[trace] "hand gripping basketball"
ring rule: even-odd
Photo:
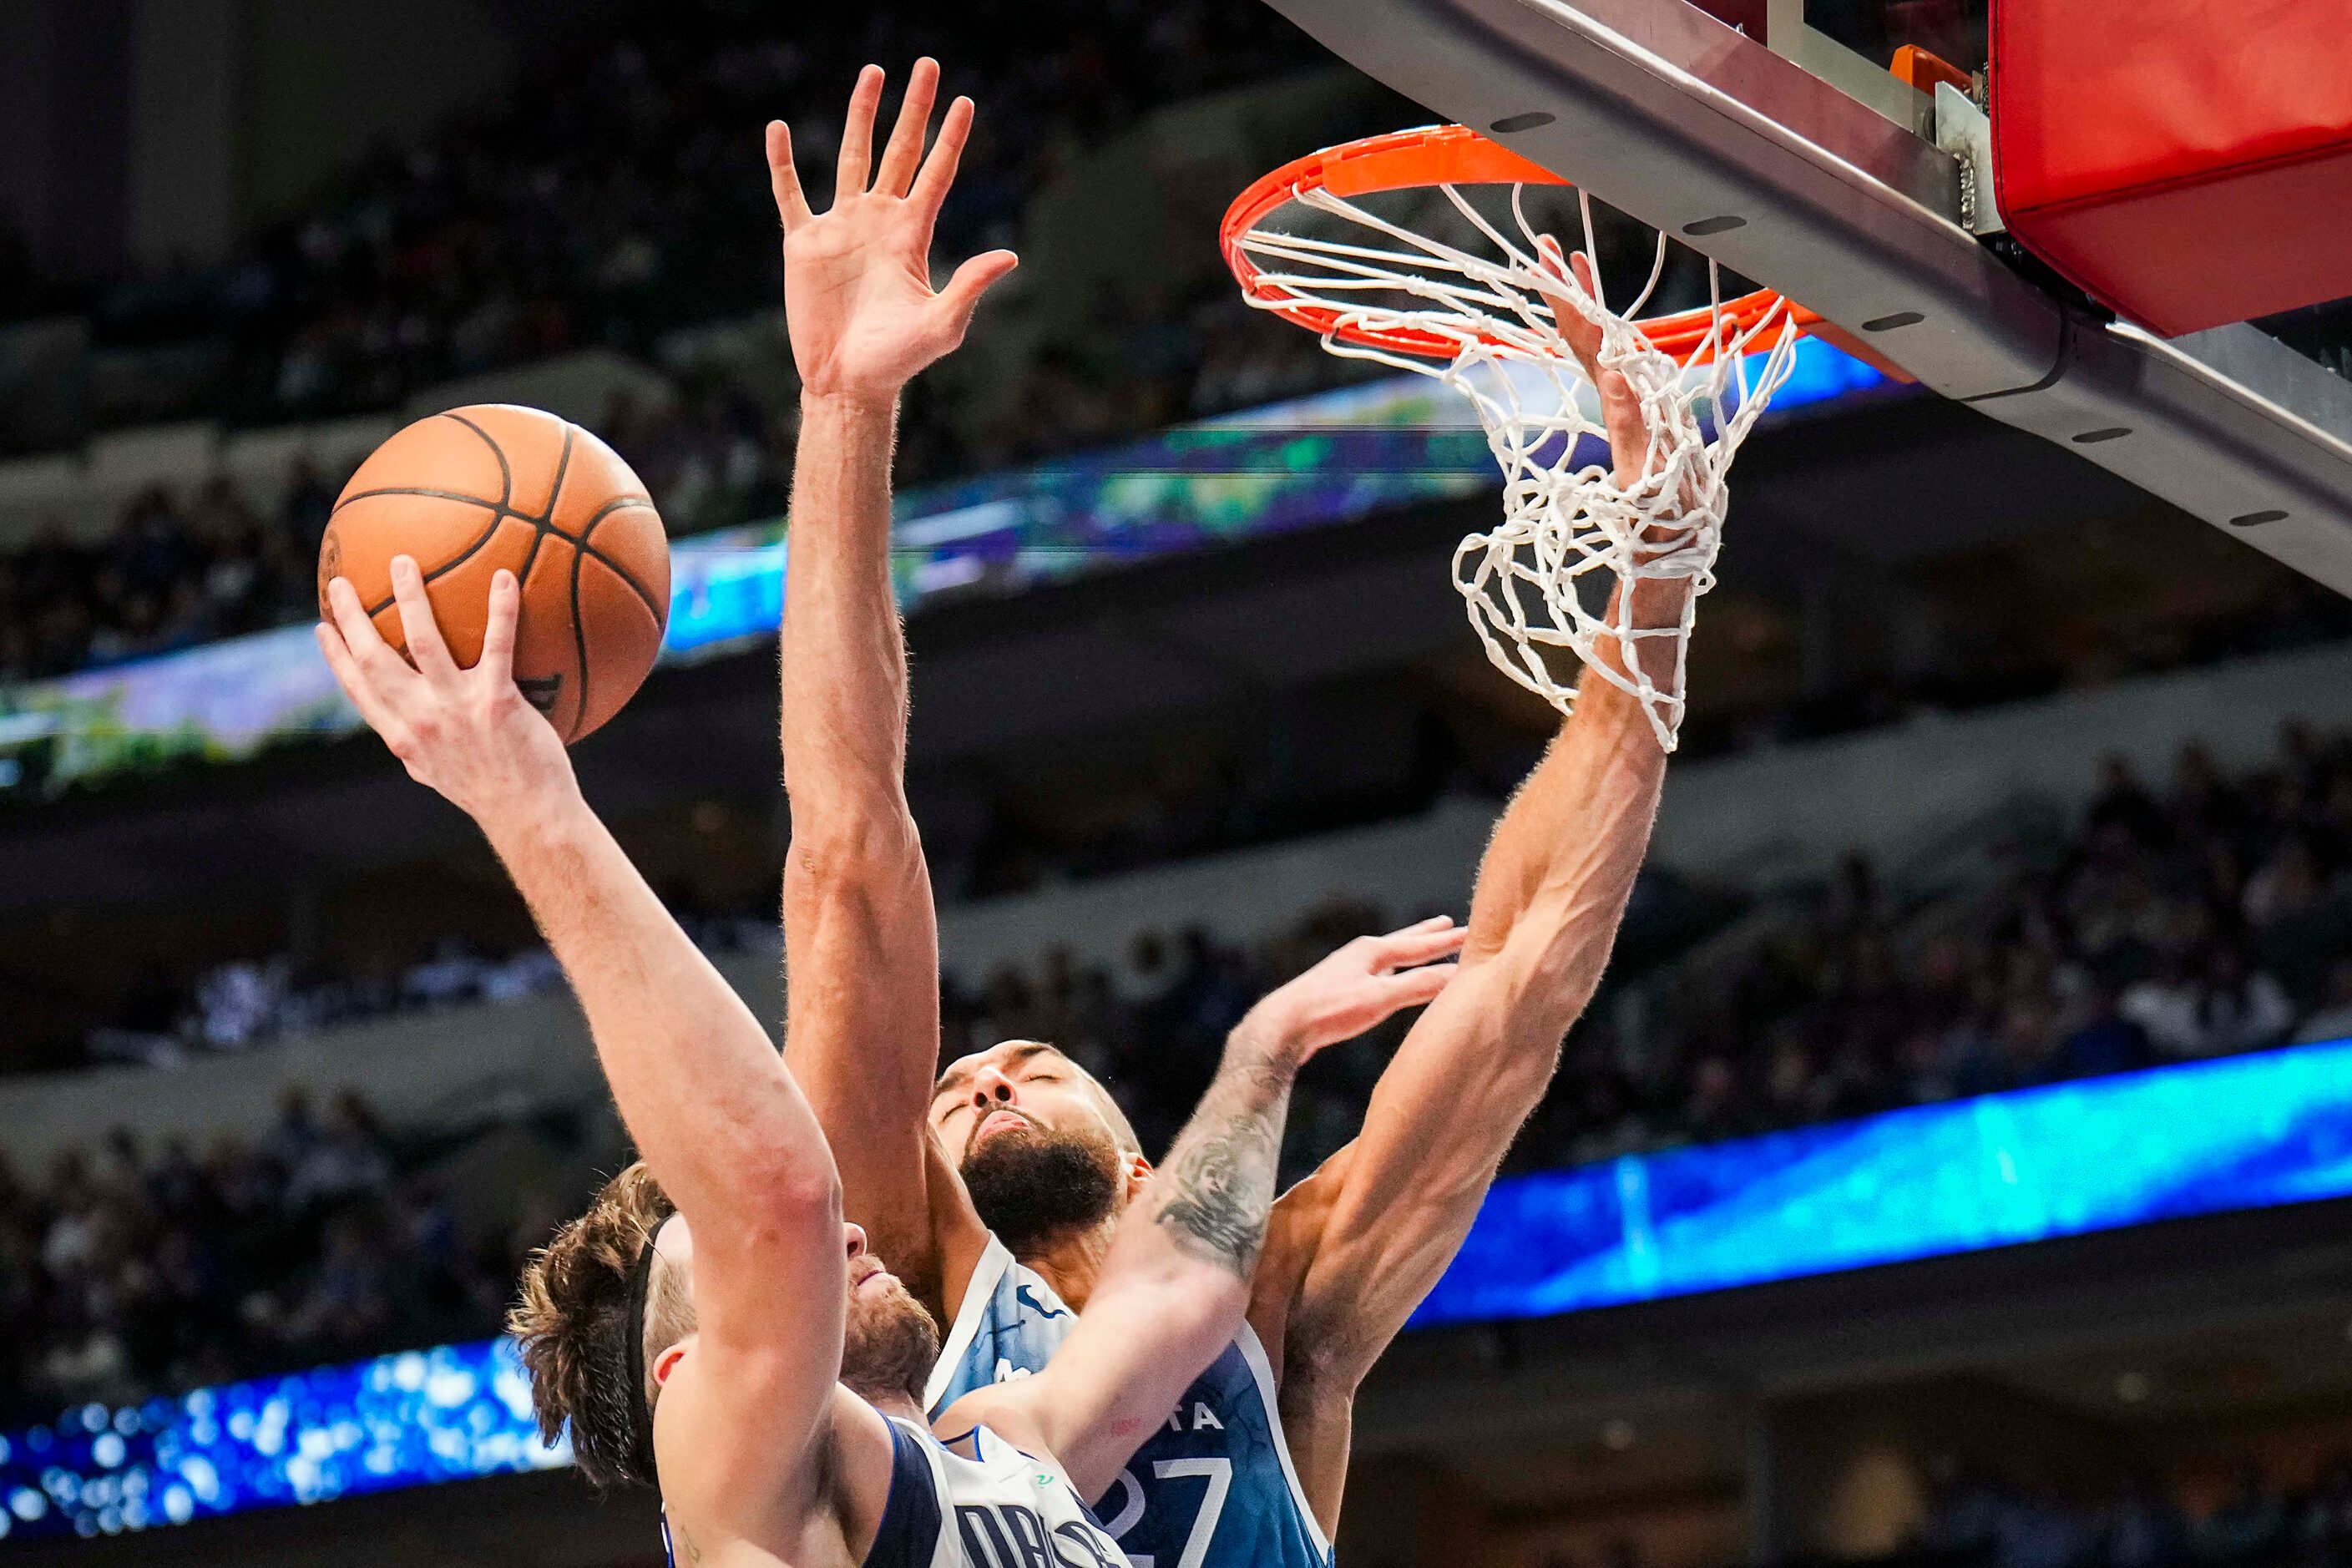
[[[389,646],[366,614],[348,579],[332,578],[328,594],[332,618],[317,628],[322,651],[344,691],[414,779],[435,789],[488,829],[494,825],[540,816],[550,802],[577,789],[567,751],[550,721],[527,701],[513,679],[512,665],[521,595],[514,574],[501,568],[492,578],[481,658],[469,669],[457,667],[436,621],[421,572],[414,559],[403,554],[392,562],[393,585],[410,662]]]
[[[394,595],[389,563],[405,553],[421,568],[446,646],[462,661],[479,658],[490,578],[501,567],[518,577],[523,604],[513,656],[518,682],[568,742],[576,742],[610,720],[640,687],[659,656],[670,604],[670,564],[666,533],[650,495],[625,461],[593,434],[540,409],[478,404],[418,419],[390,437],[361,465],[339,499],[322,541],[318,576],[320,616],[331,616],[326,587],[337,576],[347,578],[383,637],[398,651],[405,641]]]
[[[925,58],[915,65],[894,131],[869,183],[874,126],[885,79],[881,68],[870,65],[861,72],[851,100],[841,143],[833,206],[821,216],[812,212],[802,188],[787,125],[772,121],[766,134],[772,190],[784,231],[785,295],[790,332],[804,391],[812,395],[887,403],[917,374],[960,345],[982,293],[1018,264],[1012,251],[993,250],[963,262],[942,290],[931,288],[929,255],[939,211],[952,183],[974,115],[971,100],[960,97],[950,106],[928,159],[922,153],[940,77],[937,62]]]

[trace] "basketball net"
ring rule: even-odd
[[[1546,650],[1561,649],[1640,701],[1663,748],[1674,751],[1685,706],[1685,678],[1696,597],[1711,588],[1727,500],[1727,474],[1744,438],[1792,368],[1801,328],[1795,310],[1776,294],[1724,301],[1717,268],[1709,260],[1710,306],[1653,326],[1664,344],[1635,321],[1664,273],[1667,237],[1661,233],[1649,281],[1621,315],[1594,293],[1544,264],[1517,184],[1512,188],[1513,237],[1481,215],[1451,183],[1433,185],[1492,247],[1493,256],[1473,254],[1391,222],[1318,185],[1298,184],[1291,199],[1348,222],[1363,235],[1345,241],[1284,233],[1254,225],[1228,238],[1253,264],[1248,301],[1318,329],[1328,352],[1432,375],[1472,402],[1505,479],[1502,525],[1465,538],[1454,554],[1454,581],[1492,663],[1566,715],[1576,689],[1551,671]],[[1556,324],[1554,298],[1601,324],[1600,367],[1622,374],[1639,403],[1649,437],[1636,480],[1616,482],[1596,395]],[[1656,626],[1635,626],[1635,586],[1652,579],[1683,583],[1678,620]],[[1590,198],[1578,191],[1586,255],[1597,258]],[[1642,653],[1655,644],[1671,644],[1671,661]],[[1766,345],[1756,367],[1746,357],[1759,342]]]

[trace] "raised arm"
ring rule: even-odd
[[[1298,1068],[1318,1050],[1360,1033],[1402,1008],[1427,1003],[1451,983],[1463,931],[1441,919],[1381,938],[1359,938],[1262,1000],[1229,1036],[1216,1077],[1150,1184],[1123,1216],[1099,1278],[1075,1327],[1041,1373],[974,1392],[941,1415],[940,1430],[950,1435],[978,1420],[1055,1456],[1084,1498],[1097,1498],[1189,1385],[1229,1343],[1244,1317],[1268,1216],[1292,1083]]]
[[[847,1212],[920,1300],[948,1316],[987,1238],[950,1166],[932,1151],[925,1120],[940,1045],[936,921],[927,865],[904,791],[907,661],[888,565],[891,451],[899,392],[908,378],[959,343],[982,291],[1013,264],[1003,251],[969,261],[938,295],[929,282],[931,230],[973,117],[968,99],[951,104],[928,161],[922,152],[940,73],[933,60],[916,65],[895,130],[869,179],[873,134],[884,73],[868,66],[855,89],[841,145],[834,205],[820,217],[808,208],[782,123],[768,127],[768,158],[784,241],[786,309],[803,386],[782,644],[782,744],[792,827],[782,889],[788,998],[785,1057],[837,1152]]]
[[[1359,1138],[1284,1199],[1276,1225],[1290,1279],[1267,1279],[1267,1289],[1296,1292],[1273,1305],[1286,1343],[1285,1405],[1314,1395],[1309,1385],[1352,1390],[1453,1258],[1516,1132],[1543,1094],[1558,1062],[1560,1040],[1596,990],[1648,842],[1665,761],[1639,704],[1601,681],[1585,684],[1575,713],[1505,814],[1487,851],[1458,980],[1415,1024],[1376,1084]]]
[[[1639,703],[1608,680],[1582,680],[1572,714],[1502,816],[1481,863],[1460,977],[1417,1021],[1375,1087],[1360,1137],[1283,1199],[1273,1222],[1270,1258],[1252,1314],[1263,1335],[1283,1344],[1283,1406],[1293,1453],[1325,1527],[1335,1526],[1354,1389],[1454,1258],[1512,1140],[1549,1084],[1564,1035],[1597,989],[1650,837],[1667,761]],[[1600,331],[1563,308],[1567,334],[1599,388],[1622,484],[1635,480],[1645,443],[1641,414],[1622,376],[1593,364]],[[1630,608],[1635,628],[1676,625],[1687,586],[1681,580],[1643,580]],[[1666,639],[1642,639],[1640,656],[1663,689],[1673,672]]]
[[[320,626],[320,643],[348,696],[412,774],[470,815],[504,863],[575,990],[620,1110],[646,1160],[688,1223],[698,1336],[662,1392],[659,1453],[694,1452],[692,1468],[674,1468],[672,1490],[714,1534],[755,1542],[776,1539],[819,1475],[808,1458],[838,1373],[846,1269],[836,1176],[819,1126],[757,1019],[678,927],[580,795],[566,751],[551,728],[521,697],[509,671],[520,595],[510,573],[495,574],[483,657],[471,670],[457,668],[437,629],[415,563],[399,557],[392,574],[414,670],[380,637],[345,580],[330,584],[334,623]]]

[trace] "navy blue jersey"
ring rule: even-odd
[[[1034,1568],[1047,1563],[1068,1568],[1123,1568],[1124,1558],[1055,1465],[1028,1456],[982,1427],[956,1437],[951,1446],[909,1423],[890,1419],[894,1466],[886,1507],[863,1568]],[[665,1516],[662,1533],[666,1557],[677,1567]]]
[[[1329,1568],[1332,1552],[1299,1487],[1281,1429],[1270,1365],[1254,1332],[1244,1324],[1238,1338],[1199,1379],[1097,1504],[1102,1521],[1136,1568]],[[933,1416],[973,1389],[1029,1375],[1041,1369],[1076,1320],[1050,1286],[991,1238],[925,1392]]]

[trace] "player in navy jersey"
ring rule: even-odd
[[[416,562],[402,555],[392,572],[410,665],[386,644],[346,579],[334,578],[320,643],[345,691],[413,774],[471,815],[509,870],[577,993],[621,1112],[644,1152],[531,1262],[513,1320],[543,1435],[568,1434],[592,1480],[656,1482],[673,1563],[881,1568],[1119,1568],[1120,1552],[1082,1500],[1108,1489],[1144,1437],[1238,1329],[1265,1227],[1291,1081],[1313,1048],[1248,1030],[1235,1031],[1218,1076],[1147,1198],[1127,1206],[1086,1310],[1072,1320],[1052,1363],[1032,1378],[974,1389],[927,1423],[922,1393],[939,1345],[936,1323],[842,1218],[840,1182],[822,1129],[760,1024],[666,910],[581,796],[563,742],[511,677],[520,593],[512,573],[495,574],[481,659],[460,671],[441,636]],[[836,1018],[824,1007],[794,1009],[795,1025],[822,1032]],[[969,111],[957,111],[941,137],[950,157]],[[782,125],[771,129],[772,156],[790,155]]]
[[[950,1332],[927,1391],[932,1409],[982,1387],[1043,1374],[1095,1296],[1120,1215],[1161,1183],[1105,1089],[1047,1043],[1010,1041],[935,1074],[940,1041],[936,916],[922,848],[903,790],[908,672],[887,567],[890,439],[899,390],[954,342],[927,324],[928,258],[904,230],[813,223],[789,169],[773,170],[786,227],[786,316],[803,381],[835,390],[803,399],[782,663],[782,743],[793,837],[784,876],[784,926],[794,1017],[785,1055],[838,1153],[849,1213]],[[1213,1366],[1162,1413],[1149,1441],[1096,1501],[1126,1552],[1150,1568],[1323,1568],[1339,1509],[1356,1387],[1456,1251],[1516,1131],[1545,1089],[1564,1034],[1596,988],[1648,839],[1665,762],[1642,707],[1610,682],[1594,680],[1500,823],[1483,859],[1466,933],[1444,920],[1349,944],[1252,1011],[1244,1029],[1291,1042],[1365,1029],[1402,1007],[1429,1003],[1378,1083],[1360,1136],[1277,1204],[1244,1325]],[[1559,329],[1597,384],[1622,484],[1645,483],[1643,416],[1622,377],[1594,364],[1601,331],[1559,299]],[[937,86],[928,60],[912,74],[892,145],[897,169],[912,172]],[[1677,625],[1688,584],[1642,578],[1620,624],[1640,630]],[[1600,655],[1676,689],[1671,640],[1633,638]],[[847,141],[869,140],[880,84],[869,70],[851,103]],[[823,1030],[799,1027],[804,1005],[834,1020]]]

